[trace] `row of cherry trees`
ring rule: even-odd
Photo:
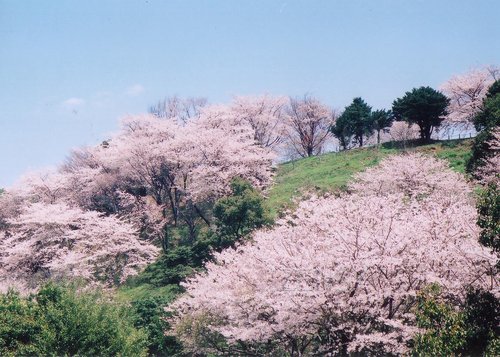
[[[358,175],[349,187],[350,194],[310,199],[301,203],[296,211],[283,219],[272,229],[256,232],[251,243],[217,254],[214,262],[207,264],[206,271],[190,279],[185,285],[188,292],[169,308],[179,314],[172,319],[178,335],[191,351],[216,351],[221,348],[220,337],[226,338],[233,353],[250,350],[248,346],[270,346],[293,355],[321,353],[375,352],[400,354],[407,352],[412,338],[417,331],[414,310],[419,291],[429,284],[435,283],[441,286],[450,303],[455,305],[463,301],[467,286],[481,288],[499,293],[499,286],[494,271],[496,257],[478,243],[477,216],[470,187],[461,175],[450,170],[444,162],[433,158],[413,154],[388,158],[378,166]]]
[[[159,102],[148,110],[159,118],[174,118],[184,123],[208,112],[217,117],[224,117],[228,123],[248,122],[254,130],[256,140],[262,145],[274,149],[278,154],[289,158],[313,156],[322,153],[335,136],[341,148],[346,149],[356,145],[362,146],[376,131],[377,143],[381,143],[381,132],[390,133],[390,138],[399,140],[403,129],[401,124],[393,124],[394,120],[405,123],[412,133],[407,139],[413,139],[419,137],[423,140],[429,140],[432,132],[444,123],[470,123],[481,108],[489,86],[497,79],[499,72],[498,68],[491,66],[472,70],[467,73],[452,77],[440,86],[442,93],[429,87],[416,88],[394,101],[391,110],[376,110],[372,112],[372,108],[361,98],[357,98],[338,115],[335,110],[323,104],[315,98],[307,95],[302,98],[273,97],[268,95],[253,97],[237,97],[228,105],[208,105],[205,98],[191,98],[183,99],[174,96]]]
[[[29,174],[0,196],[0,284],[4,289],[14,282],[21,288],[33,288],[45,279],[78,277],[91,282],[101,282],[108,285],[123,282],[126,277],[136,273],[158,256],[160,243],[167,249],[169,227],[186,226],[192,236],[196,235],[195,227],[200,224],[211,225],[210,207],[217,199],[231,192],[230,184],[233,177],[242,177],[260,189],[270,183],[273,155],[270,149],[256,143],[257,129],[245,121],[232,117],[230,122],[226,114],[213,107],[207,109],[194,120],[186,121],[179,117],[164,118],[148,115],[125,118],[118,133],[99,146],[79,149],[71,154],[64,165],[51,172]]]
[[[245,123],[251,126],[254,131],[254,139],[262,146],[271,149],[280,155],[291,157],[306,157],[316,155],[322,152],[330,134],[329,129],[335,119],[333,110],[315,98],[306,95],[302,98],[290,98],[282,96],[263,95],[263,96],[238,96],[228,105],[210,105],[202,98],[195,98],[181,99],[177,97],[167,98],[150,108],[149,112],[160,118],[174,117],[179,118],[185,122],[191,119],[207,115],[214,118],[221,118],[229,125],[237,125]]]

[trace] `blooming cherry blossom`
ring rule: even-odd
[[[500,70],[496,67],[491,66],[489,67],[474,69],[467,73],[454,76],[441,85],[441,89],[445,95],[450,98],[450,104],[448,108],[448,113],[447,120],[460,122],[469,121],[480,111],[483,101],[491,84],[500,76]]]
[[[207,264],[205,271],[186,282],[187,293],[169,308],[180,313],[173,321],[181,338],[189,346],[195,346],[190,325],[198,317],[214,316],[212,323],[207,328],[222,334],[231,342],[264,342],[273,340],[291,351],[293,346],[303,353],[311,340],[321,332],[341,333],[347,338],[343,343],[324,344],[325,351],[361,352],[365,349],[383,346],[385,353],[403,353],[407,351],[407,343],[416,331],[413,308],[419,290],[431,283],[438,283],[454,301],[463,299],[466,286],[476,286],[498,292],[498,282],[492,272],[497,259],[477,242],[476,211],[470,197],[471,190],[461,176],[452,172],[440,161],[416,155],[390,157],[379,166],[359,175],[352,185],[350,195],[315,198],[302,202],[294,213],[280,221],[275,228],[256,232],[252,242],[217,254],[214,262]]]
[[[27,205],[18,216],[8,220],[9,226],[0,242],[1,251],[0,256],[1,285],[6,286],[5,278],[13,279],[33,288],[46,278],[82,278],[90,282],[97,281],[109,285],[122,281],[128,276],[135,274],[158,255],[159,250],[151,244],[137,239],[137,230],[131,225],[115,217],[105,217],[98,212],[86,211],[61,203],[51,204],[40,202]]]

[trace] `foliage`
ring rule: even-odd
[[[146,297],[142,299],[132,301],[132,307],[136,316],[134,323],[136,328],[144,330],[147,334],[148,348],[148,354],[154,356],[173,356],[183,350],[182,347],[178,341],[172,336],[165,335],[165,330],[169,330],[169,325],[166,320],[168,315],[165,311],[164,306],[172,301],[172,297]]]
[[[496,80],[489,89],[487,94],[482,103],[482,106],[473,119],[475,125],[477,130],[491,129],[500,125],[500,80]]]
[[[488,291],[476,290],[468,290],[464,311],[464,319],[467,331],[467,344],[464,349],[466,354],[479,354],[492,348],[496,341],[496,352],[500,352],[498,348],[498,341],[500,338],[500,301],[495,295]]]
[[[335,120],[334,124],[330,128],[331,133],[338,139],[340,146],[341,150],[346,150],[350,148],[350,146],[352,139],[352,133],[349,126],[349,122],[341,116]]]
[[[346,107],[344,111],[336,121],[334,125],[331,128],[332,133],[338,138],[342,146],[345,148],[349,145],[348,138],[353,137],[355,142],[357,142],[361,148],[363,145],[363,138],[372,134],[373,130],[373,118],[371,114],[371,107],[366,104],[363,99],[358,97],[359,98],[354,98],[352,103]]]
[[[380,135],[381,131],[387,131],[388,129],[393,123],[394,118],[393,117],[391,111],[385,110],[377,110],[372,112],[372,116],[371,120],[373,124],[373,128],[377,133],[377,144],[380,144]]]
[[[394,100],[392,110],[395,119],[399,121],[405,121],[411,124],[415,124],[419,126],[421,140],[425,142],[429,142],[434,128],[439,127],[444,118],[449,101],[447,97],[441,93],[429,87],[414,88],[411,92],[406,92],[404,97]]]
[[[492,250],[498,254],[500,254],[500,189],[498,185],[494,183],[490,183],[480,195],[477,205],[478,213],[478,219],[477,223],[481,230],[479,240],[485,246],[492,248]]]
[[[169,251],[165,252],[153,263],[147,266],[146,269],[137,276],[132,278],[128,282],[128,286],[136,286],[142,284],[148,284],[157,287],[165,286],[173,284],[178,284],[185,278],[194,272],[194,267],[200,267],[200,260],[193,251],[193,248],[189,246],[179,246],[177,247],[172,247]]]
[[[451,306],[440,300],[441,290],[439,286],[434,284],[423,290],[418,296],[416,311],[416,319],[419,327],[425,329],[425,333],[420,333],[415,336],[415,344],[412,351],[415,356],[449,356],[463,348],[466,343],[466,328],[463,314],[456,310]]]
[[[496,96],[498,94],[500,94],[500,78],[499,80],[495,80],[495,81],[488,89],[488,91],[486,95],[486,98],[492,98]]]
[[[67,355],[136,356],[145,355],[146,336],[143,331],[135,328],[132,323],[132,318],[127,309],[105,301],[103,296],[87,293],[78,292],[73,288],[66,288],[50,284],[42,287],[38,293],[27,298],[21,297],[18,293],[11,291],[6,294],[0,295],[0,354],[5,356],[24,355]]]
[[[264,201],[260,193],[252,187],[249,182],[237,178],[232,181],[231,185],[232,195],[219,199],[214,206],[213,212],[215,220],[216,230],[216,234],[219,238],[220,242],[217,244],[216,249],[227,248],[255,229],[259,228],[271,222],[264,208]]]
[[[45,353],[44,341],[51,338],[46,328],[41,322],[38,316],[39,312],[38,307],[35,302],[30,300],[21,298],[19,294],[13,291],[10,291],[5,294],[0,294],[0,353],[5,356],[24,355],[32,355]]]
[[[425,331],[416,334],[412,353],[416,356],[484,355],[497,355],[500,317],[500,302],[492,293],[479,290],[468,290],[464,306],[458,309],[454,307],[448,302],[444,298],[442,289],[434,283],[422,291],[418,297],[416,309],[417,325]]]
[[[494,137],[492,132],[488,130],[482,130],[474,139],[473,144],[471,150],[471,154],[469,159],[466,164],[466,171],[474,176],[478,177],[477,172],[481,167],[484,163],[484,159],[490,155],[490,144],[489,144]]]
[[[495,139],[500,140],[495,136],[498,135],[500,124],[500,82],[498,79],[490,88],[483,102],[482,108],[473,119],[477,130],[481,130],[479,134],[476,136],[472,150],[472,154],[470,159],[467,164],[467,171],[476,177],[480,176],[479,172],[488,159],[495,155],[495,150],[499,151],[493,147],[492,143]]]
[[[258,342],[273,341],[289,352],[305,353],[321,331],[329,337],[320,349],[332,353],[338,348],[360,353],[404,353],[416,330],[412,311],[419,289],[430,283],[439,283],[448,296],[460,301],[463,297],[464,286],[490,287],[493,277],[489,275],[496,258],[477,242],[478,230],[474,227],[476,213],[470,198],[471,191],[462,176],[449,170],[442,161],[418,155],[405,155],[386,159],[377,167],[358,175],[350,188],[351,194],[310,199],[302,202],[294,213],[282,219],[274,229],[255,232],[252,242],[215,254],[215,261],[206,265],[206,272],[189,279],[186,285],[187,292],[170,307],[181,315],[172,321],[178,326],[184,326],[183,317],[196,321],[197,317],[213,321],[206,327],[210,333],[220,333],[232,344],[237,341]],[[178,336],[189,345],[195,344],[188,329],[181,329]],[[327,341],[338,341],[338,335],[346,336],[343,345],[329,345]]]

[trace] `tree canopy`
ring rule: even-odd
[[[371,114],[371,108],[362,98],[358,97],[353,99],[353,101],[350,105],[346,107],[344,111],[336,121],[334,125],[331,128],[332,133],[338,138],[344,148],[349,144],[348,138],[352,136],[354,140],[360,147],[363,146],[363,140],[365,136],[370,136],[373,132],[373,122]]]
[[[426,142],[430,141],[433,130],[439,127],[444,119],[447,113],[446,109],[449,103],[449,99],[444,94],[429,87],[414,88],[410,91],[405,93],[403,97],[396,99],[393,103],[392,111],[395,119],[399,121],[406,121],[410,124],[417,124],[420,130],[420,137],[422,141]]]

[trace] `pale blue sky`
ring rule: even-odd
[[[72,147],[98,143],[117,127],[117,121],[122,115],[145,112],[149,105],[168,95],[205,96],[212,102],[228,102],[233,95],[268,93],[290,95],[313,94],[332,107],[341,109],[356,96],[361,96],[375,108],[388,108],[394,99],[413,87],[423,85],[437,86],[454,74],[464,72],[472,67],[489,64],[500,64],[500,0],[415,0],[247,1],[73,0],[0,0],[0,187],[8,186],[25,171],[60,163]]]

